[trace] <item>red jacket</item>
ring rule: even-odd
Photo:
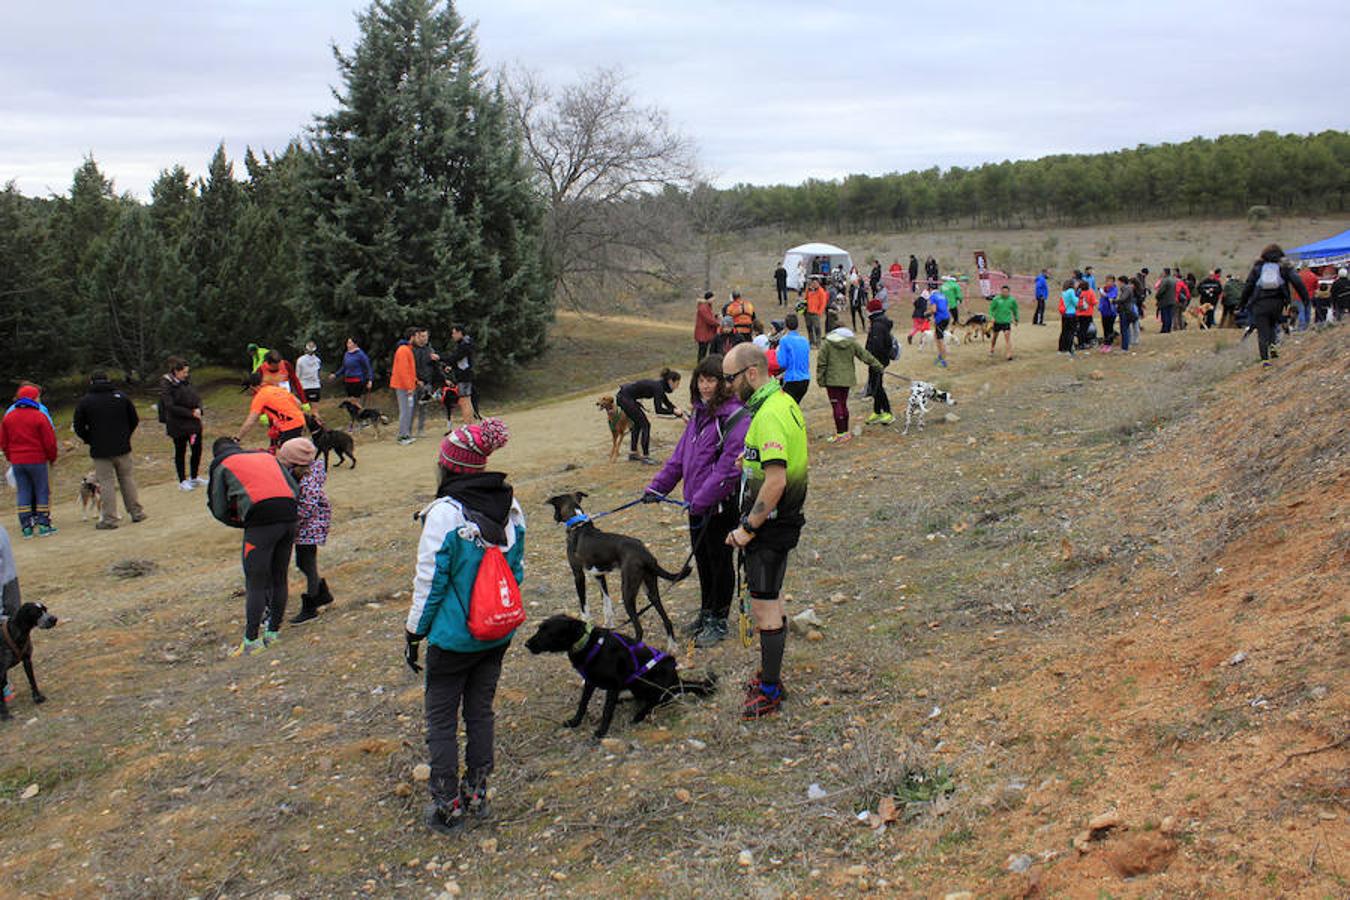
[[[707,301],[700,301],[697,306],[694,334],[694,338],[697,343],[705,343],[713,340],[717,334],[719,323],[713,310],[711,302]]]
[[[57,459],[57,443],[53,427],[45,414],[37,408],[22,406],[12,410],[0,420],[0,449],[11,464],[39,464],[53,462]]]

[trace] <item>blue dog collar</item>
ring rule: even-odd
[[[577,513],[564,522],[564,526],[568,528],[590,521],[590,517],[583,513]]]

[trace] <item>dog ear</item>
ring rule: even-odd
[[[578,491],[573,494],[577,501],[579,501],[589,496],[584,492]]]

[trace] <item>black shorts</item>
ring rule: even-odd
[[[345,395],[350,398],[359,398],[364,396],[365,392],[365,383],[360,381],[344,381],[344,385]]]
[[[757,546],[753,541],[745,552],[744,560],[746,587],[754,599],[775,599],[780,596],[787,569],[788,550],[773,546]]]
[[[935,340],[943,340],[946,331],[950,324],[950,318],[933,322],[934,334]]]
[[[993,325],[993,333],[1006,332],[1010,332],[1012,326],[1011,323],[999,323],[995,322]]]
[[[319,402],[321,398],[321,388],[304,388],[304,398],[306,402],[312,403]]]

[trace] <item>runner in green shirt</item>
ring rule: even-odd
[[[754,621],[760,637],[761,670],[749,685],[742,713],[743,719],[755,719],[777,713],[784,697],[781,672],[787,634],[785,609],[781,594],[790,549],[796,547],[804,521],[803,513],[808,481],[807,437],[800,407],[769,375],[765,352],[750,342],[735,346],[723,359],[723,372],[730,390],[743,400],[753,415],[746,435],[742,471],[743,491],[741,524],[727,537],[727,543],[741,551]]]
[[[1000,333],[1005,334],[1005,347],[1008,361],[1013,359],[1013,350],[1011,338],[1011,329],[1014,324],[1020,324],[1020,319],[1017,300],[1011,295],[1009,286],[1005,284],[996,295],[989,299],[989,314],[993,324],[993,333],[989,353],[992,357]]]
[[[947,297],[949,310],[953,324],[959,324],[959,306],[963,299],[963,291],[959,283],[954,276],[947,276],[940,288],[941,292]]]

